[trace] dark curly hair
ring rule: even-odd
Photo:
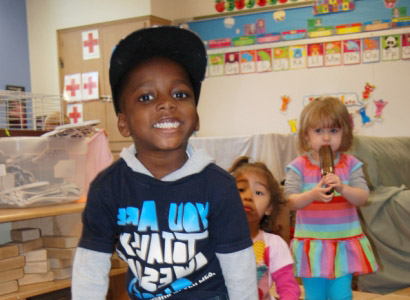
[[[250,158],[246,156],[241,156],[236,160],[228,171],[236,178],[244,172],[255,172],[262,175],[266,177],[270,194],[270,203],[272,206],[272,213],[263,217],[260,221],[259,226],[260,229],[271,233],[278,234],[282,229],[280,225],[275,224],[275,222],[280,210],[280,205],[284,203],[284,198],[282,189],[277,180],[276,180],[271,172],[263,162],[249,162]]]

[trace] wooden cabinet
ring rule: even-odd
[[[99,72],[99,91],[100,99],[83,102],[83,117],[84,121],[98,119],[102,122],[98,127],[107,129],[111,149],[115,157],[119,152],[123,146],[131,143],[131,139],[122,137],[117,129],[117,120],[111,100],[111,90],[109,82],[109,64],[112,51],[119,40],[134,31],[139,29],[156,25],[168,25],[172,22],[164,19],[152,16],[140,17],[78,27],[59,30],[57,31],[58,39],[59,62],[60,92],[63,93],[64,85],[64,76],[78,73],[95,72]],[[98,30],[99,43],[100,49],[100,58],[84,60],[82,52],[82,32],[90,30]]]
[[[81,219],[81,214],[86,203],[76,203],[71,203],[48,206],[28,208],[6,209],[0,209],[0,223],[12,222],[12,228],[33,227],[40,228],[43,234],[80,235],[82,226]],[[65,279],[61,280],[55,280],[51,282],[32,284],[19,287],[19,291],[0,296],[0,300],[24,299],[66,288],[71,286],[71,279]],[[107,299],[123,300],[128,299],[125,289],[125,275],[127,268],[111,269],[109,297]]]

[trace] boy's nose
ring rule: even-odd
[[[158,109],[172,109],[176,107],[176,101],[174,98],[165,96],[163,96],[158,99]]]

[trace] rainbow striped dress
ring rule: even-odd
[[[295,234],[290,246],[293,257],[295,261],[295,276],[308,278],[317,277],[333,279],[349,274],[359,275],[377,271],[378,267],[370,244],[367,238],[363,233],[356,208],[336,191],[332,202],[325,203],[314,201],[303,209],[297,210],[296,217]],[[303,180],[302,192],[310,190],[320,181],[321,176],[319,166],[311,163],[307,155],[298,157],[286,167],[300,175]],[[344,184],[349,184],[349,178],[351,173],[361,167],[362,163],[352,155],[341,153],[339,161],[335,167],[335,172],[341,179]]]

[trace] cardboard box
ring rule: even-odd
[[[14,229],[10,230],[10,234],[11,240],[16,241],[27,241],[34,240],[40,238],[40,229],[36,228],[21,228],[19,229]]]

